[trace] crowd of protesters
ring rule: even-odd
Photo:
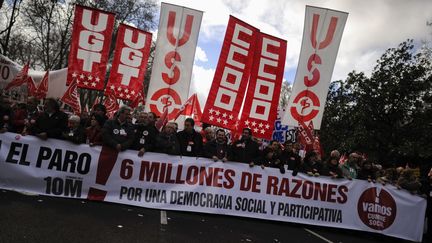
[[[341,178],[366,180],[373,183],[391,184],[415,194],[425,195],[428,199],[428,214],[431,215],[432,175],[432,168],[421,177],[419,168],[414,166],[410,163],[403,167],[394,167],[384,168],[379,164],[369,160],[359,152],[351,152],[345,160],[337,150],[332,151],[324,161],[319,151],[309,151],[304,154],[300,144],[287,142],[282,144],[277,141],[271,141],[267,146],[263,146],[261,141],[254,138],[251,129],[245,128],[238,140],[229,141],[225,130],[220,128],[206,127],[200,132],[195,131],[195,123],[193,119],[186,118],[183,131],[178,131],[178,124],[169,121],[160,131],[156,127],[158,117],[152,112],[139,112],[132,114],[132,109],[127,106],[122,106],[116,113],[112,119],[108,118],[105,107],[101,104],[95,105],[90,114],[84,113],[79,116],[61,111],[58,102],[53,99],[46,99],[43,106],[38,106],[39,101],[31,98],[24,104],[11,104],[5,99],[0,100],[0,132],[13,132],[25,135],[32,135],[44,140],[50,138],[67,140],[76,144],[82,144],[86,143],[90,146],[106,145],[121,152],[128,149],[137,150],[138,156],[142,156],[147,152],[156,152],[183,156],[206,157],[215,161],[233,161],[247,164],[251,167],[255,166],[277,168],[283,175],[286,169],[291,170],[294,177],[298,173],[302,173],[312,176],[328,176],[335,179]]]

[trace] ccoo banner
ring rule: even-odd
[[[112,93],[119,99],[129,100],[131,101],[141,94],[143,89],[144,76],[146,72],[146,68],[150,52],[152,38],[152,34],[136,28],[124,24],[120,24],[117,34],[116,48],[109,79],[105,93],[107,94]]]
[[[168,119],[172,120],[179,111],[180,107],[184,104],[189,97],[189,90],[191,79],[194,59],[203,12],[184,7],[162,3],[155,53],[150,81],[146,101],[146,110],[153,112],[158,116],[162,115],[167,108]]]
[[[325,177],[316,178],[301,174],[293,176],[290,171],[282,175],[278,169],[257,167],[251,168],[246,164],[229,162],[223,163],[201,158],[173,156],[148,152],[142,157],[137,157],[137,151],[127,151],[119,153],[107,147],[90,147],[86,145],[75,145],[66,141],[51,139],[44,141],[32,136],[22,136],[12,133],[0,134],[0,188],[38,193],[44,195],[71,198],[91,199],[150,208],[220,214],[350,229],[373,232],[415,241],[421,241],[426,207],[426,200],[390,185],[376,184],[358,180],[332,179]]]
[[[251,71],[255,52],[256,41],[259,33],[258,29],[232,16],[230,16],[223,44],[217,66],[211,88],[205,106],[202,118],[203,122],[232,130],[235,130],[239,116]]]
[[[68,65],[67,86],[76,78],[78,87],[82,88],[98,90],[103,90],[109,54],[115,15],[111,13],[92,8],[76,5],[69,57]]]
[[[302,44],[298,66],[292,91],[281,122],[290,126],[299,126],[299,122],[308,123],[312,121],[315,129],[320,129],[323,114],[329,86],[331,79],[339,46],[344,28],[349,13],[308,6],[307,5],[306,10]]]
[[[277,115],[280,93],[283,76],[285,62],[287,43],[286,41],[263,33],[259,33],[258,38],[256,52],[254,58],[249,84],[238,129],[240,131],[244,128],[249,128],[253,131],[253,135],[258,138],[271,139],[275,122]]]

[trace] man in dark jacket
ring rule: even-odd
[[[194,120],[191,118],[187,118],[184,123],[184,130],[177,133],[177,137],[180,144],[180,149],[181,155],[186,156],[191,156],[196,157],[201,156],[203,147],[203,141],[202,137],[199,133],[195,131],[194,126]]]
[[[117,116],[113,119],[106,121],[102,130],[103,138],[104,145],[106,145],[119,151],[123,151],[127,149],[131,148],[134,140],[134,130],[132,124],[128,123],[127,120],[130,115],[131,108],[127,106],[123,106],[117,111]]]
[[[293,175],[296,175],[302,163],[301,157],[300,157],[298,153],[297,146],[294,146],[294,144],[287,142],[285,145],[284,151],[282,152],[281,159],[284,163],[288,165],[288,170],[291,170],[296,172],[295,174],[293,171]]]
[[[244,128],[242,132],[242,136],[240,140],[236,141],[232,146],[231,151],[231,159],[234,161],[245,163],[249,164],[251,168],[252,167],[257,163],[259,163],[261,158],[260,157],[259,144],[252,139],[252,133],[251,129],[247,128]]]
[[[64,112],[60,111],[60,107],[56,100],[50,98],[46,100],[44,106],[44,112],[36,119],[36,123],[31,129],[31,134],[32,134],[42,139],[52,138],[63,139],[62,134],[67,131],[68,116]]]
[[[180,146],[175,130],[176,132],[176,127],[174,123],[170,122],[168,122],[163,129],[156,138],[156,152],[164,153],[172,155],[179,155],[180,153]]]
[[[133,149],[138,150],[138,156],[143,156],[145,152],[150,151],[154,151],[155,144],[156,142],[156,138],[159,133],[159,132],[154,125],[150,125],[149,122],[148,113],[144,112],[141,112],[138,117],[137,122],[134,127],[135,131],[135,136],[133,145]]]
[[[216,133],[216,138],[206,142],[204,146],[204,155],[205,157],[213,159],[215,162],[219,160],[220,160],[226,163],[229,149],[227,142],[225,131],[222,129],[218,129]]]
[[[68,123],[69,128],[68,131],[63,133],[63,138],[76,144],[82,144],[86,142],[86,138],[85,131],[81,125],[80,122],[80,117],[76,116],[77,115],[72,115],[69,119],[69,125]]]
[[[322,175],[327,176],[329,176],[334,179],[339,178],[343,178],[343,174],[342,170],[339,166],[339,158],[335,156],[336,157],[330,157],[329,160],[324,163],[322,169]]]
[[[300,166],[300,170],[299,171],[307,174],[311,176],[319,176],[322,172],[322,164],[320,160],[319,159],[319,155],[317,152],[313,151],[308,151],[310,152],[307,152],[304,159],[304,163]]]

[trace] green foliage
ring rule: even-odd
[[[412,39],[402,43],[396,48],[390,48],[379,59],[370,77],[366,77],[363,73],[351,72],[345,81],[336,81],[331,84],[322,124],[321,139],[323,145],[326,150],[337,149],[347,152],[357,150],[367,153],[370,158],[383,162],[392,162],[412,160],[422,160],[432,158],[432,153],[430,149],[432,133],[432,70],[430,49],[424,47],[415,53]]]

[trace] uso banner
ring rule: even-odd
[[[253,62],[255,51],[256,42],[259,31],[258,29],[232,16],[230,16],[221,52],[210,91],[207,99],[202,118],[203,122],[232,130],[238,125],[235,121],[239,118],[240,109],[241,109]]]
[[[338,50],[348,13],[315,7],[307,6],[306,11],[301,51],[293,89],[282,119],[282,123],[291,126],[299,126],[299,121],[306,123],[313,121],[314,127],[319,131],[323,114],[329,86]]]
[[[189,90],[195,53],[203,12],[184,7],[162,3],[155,53],[150,81],[146,101],[146,110],[153,112],[159,117],[167,109],[168,119],[172,120],[182,106],[189,97]]]
[[[278,106],[283,75],[285,62],[287,43],[286,41],[260,32],[258,36],[257,46],[252,68],[251,75],[241,118],[238,129],[240,131],[244,128],[251,128],[254,136],[260,138],[271,139],[275,121],[277,117]]]
[[[109,54],[115,15],[111,13],[104,11],[77,5],[75,7],[75,14],[73,26],[71,44],[68,65],[67,86],[71,83],[76,78],[78,87],[82,88],[98,90],[103,90],[106,71]]]
[[[257,167],[251,168],[246,164],[230,162],[223,163],[201,158],[173,156],[148,152],[142,157],[137,157],[137,151],[127,151],[119,153],[106,147],[90,147],[53,139],[44,141],[32,136],[23,137],[12,133],[0,134],[0,188],[31,192],[43,195],[83,199],[88,198],[142,207],[229,215],[350,229],[373,232],[420,242],[422,238],[426,205],[426,200],[390,185],[374,184],[366,181],[309,177],[302,174],[293,177],[290,171],[282,175],[278,169]]]
[[[117,99],[132,100],[142,92],[145,73],[150,51],[152,38],[152,34],[144,31],[124,24],[120,24],[117,34],[116,48],[109,79],[105,92],[106,94],[113,93]]]

